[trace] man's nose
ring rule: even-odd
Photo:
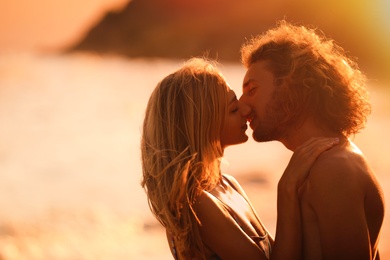
[[[248,102],[246,95],[244,94],[242,94],[239,99],[240,102],[245,103],[247,104],[247,100]]]
[[[251,107],[245,103],[241,101],[241,97],[239,101],[240,102],[241,110],[240,108],[242,116],[244,117],[248,117],[252,111]]]

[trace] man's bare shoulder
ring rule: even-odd
[[[365,172],[370,170],[367,163],[365,158],[362,153],[357,147],[357,146],[350,142],[345,142],[340,145],[336,146],[329,150],[321,154],[313,165],[310,173],[322,172],[322,173],[326,172],[327,174],[325,176],[317,174],[310,174],[310,177],[316,178],[320,178],[336,174],[343,173],[344,176],[348,176],[350,174],[356,175],[357,172]]]
[[[349,142],[345,142],[340,145],[336,146],[320,155],[312,167],[308,179],[308,185],[311,186],[313,192],[317,192],[321,190],[328,192],[339,190],[358,190],[362,188],[362,184],[371,172],[371,171],[361,151],[353,144]]]

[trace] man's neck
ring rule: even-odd
[[[309,121],[305,121],[300,127],[290,132],[284,137],[279,140],[286,148],[294,152],[297,148],[308,140],[313,137],[328,137],[341,138],[345,137],[341,134],[328,129],[323,127],[319,127],[319,126]]]

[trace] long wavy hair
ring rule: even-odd
[[[192,58],[183,65],[180,69],[164,78],[157,86],[151,95],[146,110],[143,126],[141,145],[143,178],[141,184],[146,192],[151,211],[160,223],[175,237],[177,253],[183,258],[198,257],[204,258],[204,246],[200,237],[198,226],[200,224],[193,207],[197,197],[203,190],[211,190],[221,181],[220,162],[223,152],[220,141],[220,134],[227,111],[227,94],[229,88],[225,80],[216,67],[217,63],[201,58]]]
[[[366,77],[360,70],[356,62],[346,55],[345,51],[332,40],[328,39],[314,28],[293,25],[285,21],[280,21],[276,27],[246,42],[241,49],[241,59],[244,66],[248,68],[257,61],[267,61],[267,66],[276,78],[275,83],[279,86],[275,92],[274,105],[287,116],[279,124],[288,124],[292,122],[301,122],[303,118],[309,116],[317,123],[341,134],[348,136],[358,133],[365,126],[368,115],[372,112],[366,87]]]

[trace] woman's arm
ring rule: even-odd
[[[310,168],[321,153],[329,149],[338,143],[338,139],[328,138],[312,138],[296,149],[291,159],[278,184],[277,215],[277,221],[275,239],[274,245],[271,257],[272,260],[281,259],[285,260],[292,259],[301,259],[302,255],[302,228],[300,208],[299,197],[299,189],[305,181],[310,172]]]
[[[230,259],[234,260],[239,259],[248,259],[265,260],[267,259],[263,252],[245,232],[240,227],[227,210],[214,196],[207,192],[203,192],[198,198],[195,208],[198,217],[201,223],[199,227],[202,239],[209,249],[210,249],[222,259]]]

